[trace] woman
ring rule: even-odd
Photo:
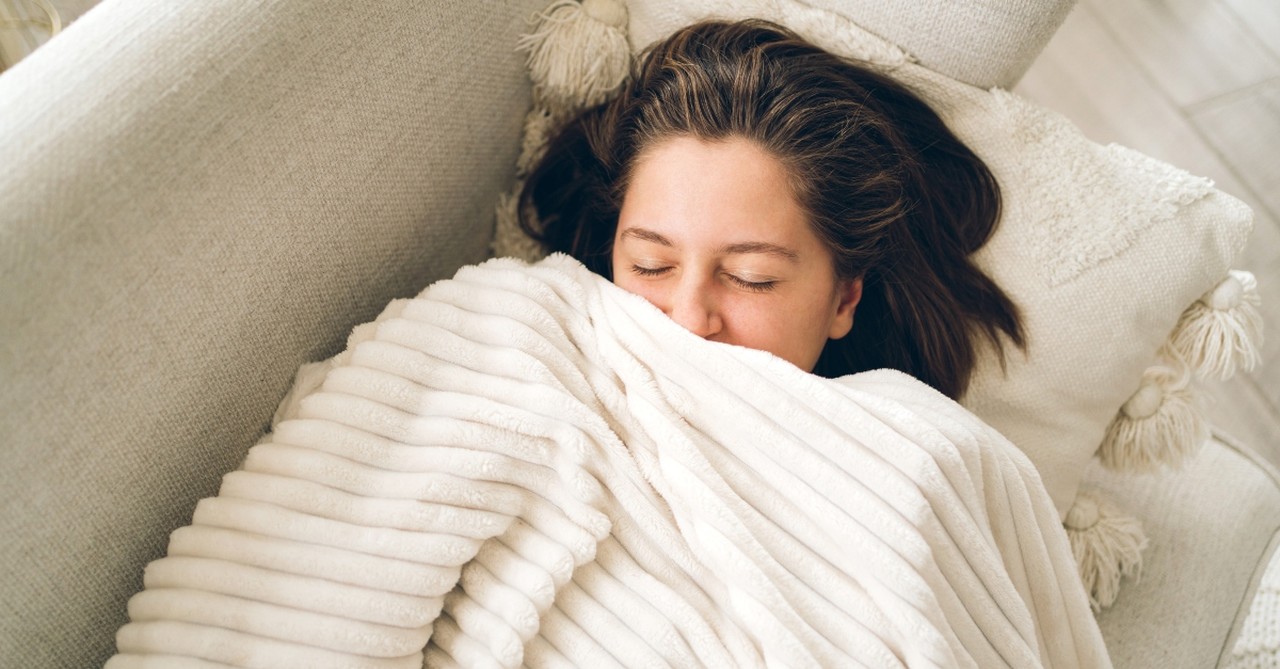
[[[534,267],[498,260],[438,284],[361,330],[315,392],[285,417],[170,542],[169,555],[147,567],[147,589],[131,600],[114,668],[179,657],[267,666],[516,666],[1106,666],[1105,649],[1082,589],[1072,586],[1076,568],[1056,510],[1024,455],[975,417],[904,375],[885,371],[827,384],[757,355],[688,340],[650,310],[562,257]],[[622,96],[568,124],[524,194],[544,218],[546,240],[655,304],[700,337],[766,350],[802,369],[832,374],[897,365],[953,395],[962,391],[972,365],[975,333],[1021,339],[1015,308],[966,258],[992,231],[999,202],[990,175],[921,103],[898,87],[764,23],[695,25],[653,49]]]
[[[522,196],[523,227],[553,250],[568,253],[624,288],[645,297],[686,328],[709,339],[765,350],[827,378],[886,366],[908,372],[955,399],[965,391],[976,357],[977,338],[985,337],[1002,353],[1001,332],[1021,348],[1024,338],[1015,304],[968,259],[992,234],[1001,209],[998,187],[987,167],[951,133],[927,105],[891,79],[815,47],[780,26],[753,19],[740,23],[706,22],[685,28],[647,50],[621,94],[567,123],[530,176]]]

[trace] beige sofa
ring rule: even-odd
[[[299,364],[335,354],[353,325],[370,319],[386,304],[487,255],[495,198],[509,187],[530,89],[515,41],[547,0],[352,3],[323,0],[164,2],[157,0],[106,0],[0,79],[0,378],[2,382],[0,513],[0,667],[86,667],[99,665],[114,651],[113,632],[126,621],[125,601],[141,587],[142,566],[161,555],[169,532],[187,522],[197,499],[215,494],[221,473],[234,468],[265,427]],[[1090,478],[1146,520],[1151,541],[1145,572],[1100,619],[1117,667],[1212,667],[1225,659],[1280,527],[1280,476],[1243,447],[1216,435],[1189,468],[1176,475],[1133,479],[1098,471]],[[1070,9],[1070,1],[938,3],[813,0],[864,15],[867,27],[898,42],[930,66],[977,85],[1013,84]]]

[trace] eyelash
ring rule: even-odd
[[[663,274],[668,271],[669,268],[652,268],[636,265],[632,265],[632,272],[640,276],[649,277],[655,277]]]
[[[767,281],[755,282],[747,281],[731,274],[726,275],[733,284],[747,291],[761,293],[770,291],[774,289],[776,285],[777,281]],[[664,274],[671,269],[667,267],[659,268],[652,268],[636,265],[632,265],[631,269],[634,274],[644,277],[656,277]]]
[[[771,281],[751,282],[732,275],[728,275],[731,282],[746,290],[753,292],[762,293],[770,291],[775,287],[777,281]]]

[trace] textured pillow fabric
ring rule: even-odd
[[[1097,145],[1083,138],[1065,119],[1007,92],[996,91],[975,98],[975,104],[954,120],[957,131],[989,163],[1002,185],[1006,210],[995,236],[977,255],[980,265],[1020,306],[1029,338],[1027,356],[1012,355],[1006,375],[991,354],[978,368],[963,403],[1010,438],[1037,462],[1047,487],[1065,517],[1087,465],[1120,407],[1134,394],[1185,309],[1226,275],[1251,229],[1252,213],[1243,203],[1213,188],[1211,183],[1123,147]]]
[[[826,49],[866,62],[903,82],[929,103],[960,138],[985,160],[1001,184],[1005,211],[995,236],[976,256],[981,266],[1021,306],[1029,343],[1027,355],[1011,349],[1006,366],[988,349],[979,365],[964,403],[1021,447],[1036,464],[1062,516],[1067,520],[1084,472],[1118,414],[1161,361],[1160,351],[1187,308],[1227,277],[1231,260],[1240,252],[1251,228],[1251,211],[1239,201],[1213,188],[1210,182],[1129,149],[1092,143],[1059,115],[1003,90],[978,88],[930,71],[896,46],[856,26],[854,19],[791,0],[736,0],[732,2],[629,2],[629,44],[634,53],[678,28],[705,18],[765,18],[787,26]],[[1142,537],[1138,529],[1128,538],[1135,549]],[[605,2],[584,2],[588,14]],[[1185,374],[1170,373],[1174,387]]]

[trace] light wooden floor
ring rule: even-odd
[[[1218,188],[1249,203],[1256,215],[1254,233],[1236,268],[1253,272],[1258,279],[1266,331],[1262,367],[1224,383],[1206,384],[1201,391],[1210,420],[1280,466],[1280,0],[1081,0],[1015,91],[1068,116],[1091,140],[1123,144],[1215,181]]]

